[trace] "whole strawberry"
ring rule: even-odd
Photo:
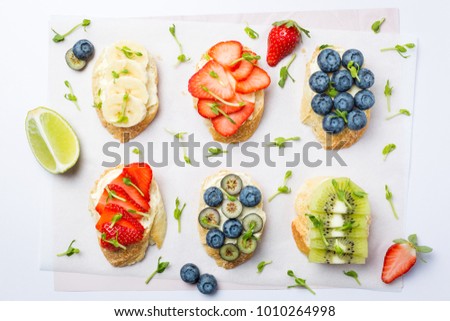
[[[417,238],[416,234],[413,234],[408,237],[408,240],[402,239],[397,239],[392,242],[396,243],[389,247],[385,256],[382,274],[382,281],[388,284],[409,271],[416,262],[417,253],[428,253],[432,251],[431,247],[423,246],[419,246],[417,243]],[[423,262],[426,262],[422,259]]]
[[[269,66],[273,67],[277,65],[282,59],[294,51],[295,47],[301,42],[301,33],[303,32],[306,36],[310,38],[309,31],[299,26],[295,21],[291,20],[284,20],[282,21],[275,22],[271,25],[275,26],[271,30],[268,37],[268,41],[267,62]]]

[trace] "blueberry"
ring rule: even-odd
[[[184,282],[194,284],[198,282],[200,275],[199,269],[196,265],[191,263],[187,263],[181,268],[180,273],[181,278]]]
[[[359,88],[364,89],[370,88],[374,83],[375,82],[375,78],[373,73],[369,70],[365,68],[363,68],[359,70],[358,75],[359,81],[357,78],[356,80],[356,84]]]
[[[239,220],[235,219],[229,219],[224,223],[223,227],[223,231],[224,235],[228,238],[237,238],[242,234],[243,228],[242,224]]]
[[[214,187],[209,187],[205,192],[203,196],[205,202],[208,206],[213,207],[219,206],[222,203],[223,199],[223,195],[222,191],[218,188],[213,186]]]
[[[328,75],[322,71],[316,71],[311,75],[309,80],[309,84],[312,90],[317,93],[322,93],[326,91],[328,89],[330,80]]]
[[[262,195],[261,197],[261,193],[257,187],[248,185],[241,190],[240,196],[239,194],[239,199],[242,204],[247,207],[254,207],[258,205],[261,201]]]
[[[332,49],[327,48],[327,49],[322,50],[318,56],[317,62],[321,70],[326,73],[334,72],[340,69],[341,59],[339,53]]]
[[[355,98],[355,106],[361,110],[365,110],[371,108],[375,103],[375,98],[373,94],[370,90],[365,90],[360,91],[356,93]]]
[[[223,232],[216,228],[209,230],[206,236],[206,241],[208,245],[209,246],[213,248],[219,248],[223,245],[225,240],[225,236]]]
[[[352,95],[346,92],[342,92],[337,95],[334,99],[334,108],[340,111],[344,111],[349,112],[353,109],[355,103]]]
[[[347,117],[348,121],[348,128],[352,130],[359,130],[363,128],[364,128],[367,123],[367,118],[364,112],[360,110],[356,109],[349,113]]]
[[[212,275],[208,274],[202,274],[200,277],[198,284],[197,282],[197,287],[200,292],[204,294],[213,294],[217,289],[217,282],[216,278]]]
[[[332,134],[336,134],[340,133],[344,129],[345,123],[343,119],[335,114],[336,113],[331,113],[324,116],[322,124],[323,129],[328,133]]]
[[[364,62],[364,57],[362,53],[359,50],[355,49],[350,49],[346,51],[345,51],[342,57],[342,66],[345,68],[347,68],[348,63],[351,61],[358,65],[359,68],[361,68]]]
[[[349,71],[345,69],[344,70],[340,70],[336,72],[332,75],[331,81],[335,89],[340,92],[344,92],[350,89],[353,85],[353,79]]]
[[[325,115],[332,111],[333,105],[333,101],[329,95],[323,93],[321,94],[316,94],[313,98],[311,102],[311,106],[315,113],[321,115]]]
[[[72,49],[74,54],[78,59],[87,61],[88,60],[94,55],[94,47],[91,42],[85,39],[82,39],[75,43],[75,44]]]

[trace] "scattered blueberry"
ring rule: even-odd
[[[337,71],[340,68],[341,60],[339,53],[332,49],[327,48],[327,49],[322,50],[318,56],[317,61],[318,65],[323,72],[328,73]]]
[[[362,53],[359,50],[355,49],[350,49],[346,51],[345,51],[342,57],[342,66],[345,68],[347,68],[348,63],[351,61],[358,65],[359,68],[361,68],[364,62],[364,57]]]
[[[194,284],[198,282],[200,275],[199,269],[196,265],[191,263],[187,263],[181,268],[180,273],[181,278],[184,282]]]
[[[75,43],[72,49],[74,54],[78,59],[87,61],[88,60],[94,55],[94,47],[91,42],[85,39],[82,39]]]
[[[228,238],[237,238],[242,234],[243,228],[242,224],[239,220],[235,219],[229,219],[224,223],[223,227],[223,231],[224,235]]]
[[[216,278],[212,275],[208,274],[202,274],[200,277],[198,284],[197,282],[197,287],[200,292],[204,294],[213,294],[217,289],[217,282]]]
[[[340,70],[334,73],[333,74],[331,80],[335,89],[340,92],[345,92],[350,89],[353,85],[353,79],[349,71],[345,69],[344,70]]]
[[[361,90],[355,94],[355,106],[362,110],[365,110],[371,108],[375,103],[375,98],[373,94],[370,90],[364,89],[366,90]]]
[[[317,93],[322,93],[326,91],[328,89],[330,80],[328,75],[322,71],[316,71],[311,75],[309,80],[309,84],[312,90]]]
[[[375,82],[375,78],[373,73],[368,69],[364,68],[361,68],[358,73],[358,76],[359,80],[356,79],[356,84],[359,88],[364,89],[370,88],[374,83]]]
[[[333,101],[329,95],[323,93],[321,94],[316,94],[313,98],[311,102],[311,106],[315,113],[319,114],[320,115],[325,115],[332,111],[333,105]]]
[[[364,128],[367,123],[367,118],[364,112],[360,110],[356,109],[349,113],[347,117],[348,121],[348,128],[352,130],[359,130],[363,128]]]
[[[219,248],[223,245],[225,240],[225,236],[223,232],[216,228],[209,230],[206,236],[206,241],[208,246],[218,249]]]
[[[218,188],[213,186],[214,187],[209,187],[205,192],[203,197],[205,202],[208,206],[215,207],[221,204],[223,200],[223,195],[222,191]]]
[[[322,124],[323,129],[328,133],[333,134],[337,134],[341,132],[344,128],[345,123],[343,119],[335,114],[336,113],[331,113],[324,116]]]
[[[244,206],[248,207],[252,207],[257,206],[261,201],[261,197],[262,199],[261,193],[257,187],[253,186],[250,185],[245,187],[241,190],[240,196],[239,194],[239,199]]]
[[[355,103],[352,95],[346,92],[342,92],[337,95],[334,99],[334,108],[338,110],[343,111],[350,112],[353,108]]]

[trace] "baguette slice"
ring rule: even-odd
[[[317,47],[306,67],[305,79],[304,81],[300,115],[301,115],[301,122],[311,127],[313,132],[323,148],[327,149],[336,150],[349,147],[356,143],[363,135],[369,126],[370,118],[370,109],[364,111],[367,118],[367,124],[363,129],[356,131],[351,130],[346,127],[344,129],[341,133],[332,135],[325,132],[322,127],[322,122],[323,116],[316,114],[311,107],[311,101],[315,94],[311,89],[309,85],[309,79],[314,70],[313,67],[317,65],[317,58],[320,52],[319,46]],[[343,51],[341,48],[331,47],[333,49],[337,51],[342,55]]]
[[[148,63],[146,71],[148,78],[147,89],[150,96],[155,98],[149,100],[146,107],[147,109],[147,113],[144,119],[139,123],[130,127],[118,127],[113,124],[106,121],[103,115],[101,108],[96,108],[97,114],[101,123],[113,137],[123,143],[127,142],[136,137],[154,120],[159,108],[159,100],[157,95],[158,73],[156,62],[154,58],[148,53]],[[98,94],[105,77],[104,70],[104,65],[107,64],[106,56],[107,48],[105,48],[100,55],[94,66],[92,78],[92,91],[94,99],[94,105],[97,106],[101,105],[102,101]],[[127,41],[122,41],[111,45],[114,46],[131,43]]]
[[[98,232],[98,239],[99,245],[106,259],[115,267],[122,267],[132,265],[142,260],[145,256],[148,246],[156,244],[160,249],[166,236],[167,220],[163,200],[157,183],[153,177],[150,187],[150,218],[145,229],[143,238],[140,242],[127,246],[126,250],[120,249],[116,251],[110,251],[100,246],[100,236]],[[120,174],[124,166],[120,165],[106,170],[95,183],[91,191],[89,199],[89,210],[95,222],[97,222],[99,215],[95,208],[98,201],[98,194],[99,188],[102,192],[104,188],[110,181],[108,176],[113,174],[112,179],[118,176],[113,175],[116,171]]]
[[[219,249],[214,249],[207,245],[206,240],[206,236],[209,230],[204,228],[198,223],[197,219],[197,224],[201,242],[207,254],[214,259],[217,265],[226,269],[232,269],[246,262],[253,256],[254,252],[250,253],[251,254],[240,253],[239,257],[234,261],[229,262],[221,258],[219,253]],[[203,199],[203,195],[208,187],[213,186],[208,182],[220,181],[225,176],[232,173],[238,175],[242,178],[243,177],[249,177],[243,173],[232,171],[226,170],[222,170],[217,173],[210,176],[205,179],[201,187],[200,196],[201,194],[199,205],[199,212],[208,206]],[[266,221],[265,220],[265,213],[262,211],[263,207],[263,197],[261,201],[255,208],[260,209],[264,216],[263,220],[264,222],[258,242],[258,246],[260,246],[261,237],[264,231]],[[253,180],[249,180],[247,184],[243,181],[244,185],[252,185],[256,187],[261,191],[261,188]]]
[[[218,142],[227,143],[237,143],[247,141],[254,133],[257,129],[262,118],[264,111],[264,90],[260,90],[255,92],[255,108],[252,114],[238,130],[235,134],[227,137],[223,136],[216,131],[209,119],[205,119],[205,123],[214,140]],[[199,62],[196,67],[196,71],[200,70],[204,65],[208,61],[204,58],[207,54],[205,53]],[[195,109],[197,109],[198,98],[193,98],[193,104]],[[244,47],[243,50],[251,51],[248,47]]]

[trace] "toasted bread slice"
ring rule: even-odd
[[[147,89],[150,95],[155,95],[153,99],[149,99],[146,107],[147,111],[146,117],[139,123],[130,127],[118,127],[111,123],[107,122],[103,116],[103,113],[101,109],[101,103],[102,101],[98,93],[101,87],[102,80],[105,76],[102,70],[106,60],[106,49],[104,49],[97,60],[94,66],[92,78],[92,91],[94,99],[94,105],[99,106],[97,109],[97,114],[102,124],[114,138],[118,139],[122,143],[126,142],[138,136],[154,119],[159,109],[159,100],[157,95],[158,73],[156,62],[154,58],[148,53],[148,65],[146,71],[148,78]]]
[[[210,133],[215,141],[225,143],[237,143],[247,141],[254,133],[257,129],[264,113],[264,90],[260,90],[255,92],[255,103],[254,110],[251,116],[244,123],[238,130],[235,134],[227,137],[223,136],[216,131],[213,126],[211,121],[206,118],[205,123],[208,127]],[[204,54],[199,62],[196,67],[197,71],[208,61],[204,58],[206,54]],[[194,98],[193,101],[194,108],[197,109],[198,98]],[[247,46],[242,49],[246,50],[251,51]]]
[[[143,238],[140,242],[127,246],[126,250],[122,249],[115,251],[111,251],[100,247],[106,259],[115,267],[122,267],[134,264],[142,260],[145,256],[146,251],[149,245],[156,244],[158,248],[161,248],[166,234],[167,224],[167,219],[163,201],[158,185],[153,177],[150,187],[150,217],[145,223],[143,218],[141,221],[145,229]],[[99,215],[95,208],[97,204],[99,197],[104,188],[110,181],[119,175],[123,168],[123,164],[106,170],[95,183],[91,191],[89,199],[89,210],[95,222],[97,222]],[[100,245],[100,237],[98,234],[98,240]]]
[[[222,259],[219,253],[219,249],[214,249],[207,245],[206,240],[206,236],[209,230],[204,228],[198,223],[197,224],[201,242],[207,254],[213,258],[218,266],[227,269],[231,269],[236,267],[246,262],[253,256],[254,252],[247,254],[241,252],[239,256],[236,260],[230,262]],[[252,185],[256,187],[261,191],[261,189],[249,176],[242,173],[237,172],[233,172],[226,170],[222,170],[210,176],[205,179],[201,187],[200,195],[199,212],[208,206],[203,199],[203,195],[207,188],[211,186],[209,182],[220,181],[225,176],[232,173],[240,176],[243,181],[243,185]],[[261,201],[255,208],[259,209],[262,214],[264,215],[263,220],[264,222],[258,242],[258,246],[264,231],[265,223],[265,213],[262,211],[263,207],[263,198]],[[241,218],[243,215],[241,213]]]
[[[367,118],[367,124],[363,129],[356,131],[351,130],[346,127],[344,129],[341,133],[332,135],[325,132],[322,127],[323,116],[316,114],[311,107],[311,101],[315,94],[311,89],[309,85],[309,78],[314,71],[313,67],[317,65],[317,58],[320,52],[319,46],[317,47],[306,67],[305,79],[304,81],[300,115],[301,115],[301,122],[311,127],[316,137],[324,149],[330,149],[335,150],[349,147],[356,143],[363,135],[369,126],[370,116],[370,109],[364,111]],[[338,51],[342,54],[342,49],[334,47],[330,47]]]

